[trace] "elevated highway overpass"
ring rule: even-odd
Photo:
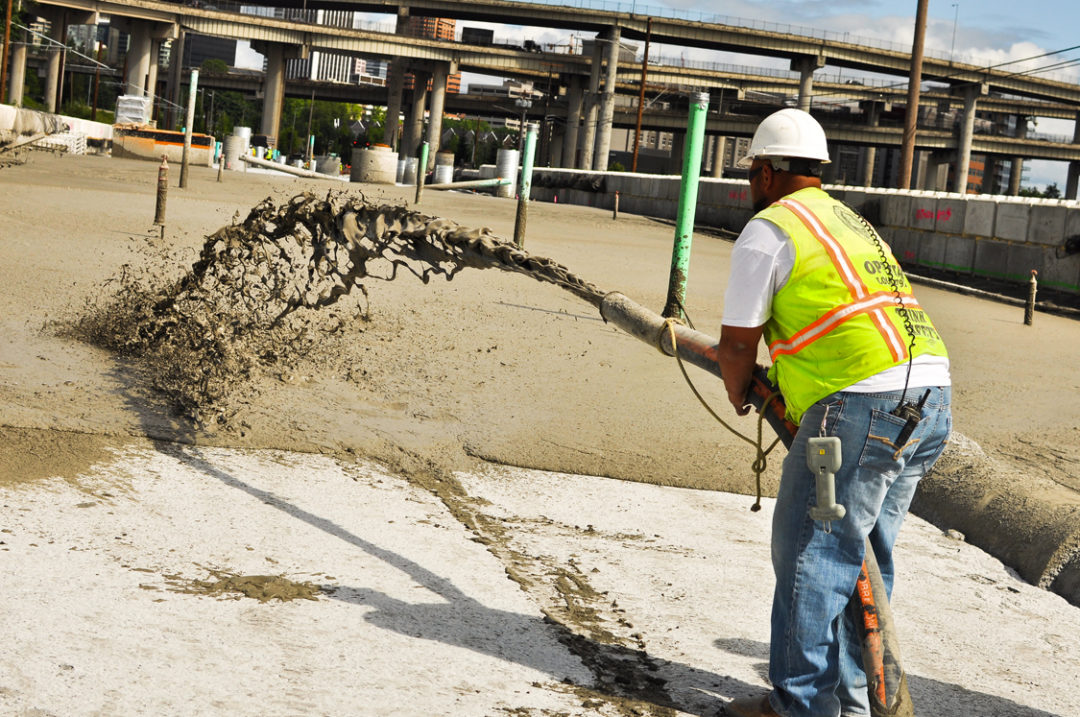
[[[133,92],[145,92],[156,69],[154,42],[191,33],[250,40],[269,60],[262,90],[267,98],[262,133],[276,136],[285,91],[284,60],[313,50],[396,59],[382,103],[396,116],[407,103],[404,138],[390,138],[410,155],[422,139],[424,114],[440,117],[446,101],[445,78],[455,70],[538,79],[557,78],[567,115],[564,164],[606,168],[612,127],[625,124],[625,110],[617,109],[616,94],[636,94],[640,88],[640,64],[621,63],[617,50],[621,40],[651,38],[653,42],[789,59],[794,74],[784,77],[699,66],[649,65],[648,85],[677,92],[702,89],[735,102],[753,92],[796,94],[800,106],[809,107],[814,96],[814,73],[827,65],[907,77],[911,62],[909,52],[761,28],[596,9],[493,0],[355,0],[257,0],[249,5],[384,13],[397,18],[397,32],[321,26],[284,18],[270,18],[217,8],[194,7],[156,0],[40,0],[39,5],[63,23],[88,22],[102,14],[126,24],[133,38],[125,81]],[[924,62],[924,79],[941,85],[926,98],[944,105],[962,105],[966,116],[973,117],[976,109],[1077,120],[1080,103],[1080,85],[998,69],[982,68],[929,57]],[[547,52],[541,53],[409,36],[404,30],[411,15],[541,26],[599,33],[591,56]],[[1080,168],[1074,147],[1026,139],[974,135],[972,122],[962,122],[958,133],[920,130],[919,148],[929,150],[954,150],[964,177],[971,152],[990,151],[1006,157],[1070,160],[1069,190],[1074,197]],[[869,103],[863,127],[832,128],[833,141],[891,147],[895,129],[875,126],[880,104],[890,102],[905,88],[854,84],[818,82],[817,93],[837,102],[846,99]],[[681,129],[680,117],[650,113],[643,121],[647,127]],[[406,70],[422,78],[411,98],[404,97],[401,84]],[[428,141],[438,145],[438,121],[428,128]],[[180,77],[173,77],[173,95],[179,98]],[[720,119],[709,127],[720,131]],[[1073,140],[1080,144],[1080,128]]]

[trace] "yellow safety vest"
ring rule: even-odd
[[[947,356],[946,348],[931,321],[913,297],[911,287],[886,244],[880,240],[873,228],[853,211],[818,188],[805,188],[781,199],[756,215],[775,224],[794,242],[795,262],[789,280],[773,299],[772,315],[763,330],[773,362],[768,376],[783,391],[789,420],[798,424],[803,414],[815,401],[908,360],[908,348],[912,339],[897,308],[899,300],[907,310],[914,334],[913,355]],[[899,298],[889,277],[886,262],[897,282]]]

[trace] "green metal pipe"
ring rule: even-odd
[[[514,233],[514,242],[521,249],[524,245],[524,240],[527,218],[527,209],[530,195],[538,127],[538,123],[528,123],[523,150],[522,168],[519,187],[519,193]]]
[[[683,162],[683,167],[676,221],[676,228],[667,299],[663,313],[663,317],[685,318],[682,311],[688,275],[693,231],[695,219],[700,171],[709,98],[708,93],[700,92],[691,94],[689,116]]]
[[[419,153],[419,157],[416,169],[416,186],[415,203],[419,204],[421,200],[426,172],[429,153],[429,143],[425,140],[421,145]]]

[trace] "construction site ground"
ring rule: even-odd
[[[370,202],[411,203],[413,189],[303,180],[266,173],[191,168],[190,188],[178,190],[173,166],[164,241],[153,224],[157,166],[150,161],[37,155],[0,173],[0,495],[0,642],[0,713],[22,715],[186,714],[453,715],[715,715],[724,699],[765,689],[771,580],[768,545],[771,504],[753,514],[752,449],[717,425],[691,394],[673,360],[603,322],[592,307],[557,287],[498,270],[466,270],[452,281],[368,280],[369,318],[305,365],[263,374],[228,409],[228,422],[197,429],[146,387],[135,362],[67,337],[62,328],[113,287],[125,264],[192,263],[204,237],[269,195],[283,201],[299,191],[363,191]],[[920,715],[1080,715],[1080,607],[1037,587],[957,534],[911,516],[901,537],[893,605],[913,698]],[[1043,313],[1025,327],[1021,308],[918,286],[915,291],[948,344],[953,363],[955,425],[1039,500],[1072,506],[1080,489],[1080,322]],[[525,249],[557,260],[587,280],[658,310],[664,303],[674,229],[666,222],[574,206],[532,203]],[[695,234],[686,308],[697,329],[718,336],[731,242],[705,232]],[[419,210],[509,237],[514,227],[515,202],[483,195],[426,192]],[[717,379],[690,368],[698,388],[723,415],[732,415]],[[782,447],[764,475],[765,494],[775,493]]]

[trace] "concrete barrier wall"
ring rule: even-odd
[[[905,267],[923,267],[1027,283],[1031,270],[1038,270],[1040,285],[1080,294],[1080,254],[1066,255],[1065,244],[1070,237],[1080,236],[1080,204],[1074,202],[1025,198],[886,189],[825,186],[826,190],[864,215],[876,227]],[[676,216],[681,178],[674,175],[651,175],[543,168],[534,173],[533,200],[557,201],[612,209],[615,191],[619,192],[619,211],[670,219]],[[702,178],[699,187],[696,222],[739,232],[752,215],[748,183],[744,180]],[[581,187],[590,182],[600,184],[601,191]]]

